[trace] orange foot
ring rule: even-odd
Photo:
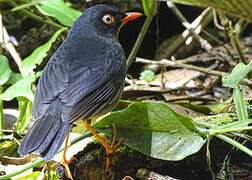
[[[87,128],[91,133],[95,135],[102,144],[104,147],[106,151],[106,170],[110,165],[110,160],[109,155],[115,151],[123,142],[123,138],[119,140],[120,141],[116,144],[115,145],[116,137],[116,128],[117,127],[113,126],[113,139],[111,145],[96,132],[95,129],[93,129],[90,125],[87,120],[84,120],[84,123]]]
[[[71,158],[68,162],[65,158],[64,156],[61,161],[61,165],[65,167],[67,177],[71,179],[72,180],[73,180],[72,174],[70,170],[69,165],[71,161]]]
[[[72,157],[71,159],[67,161],[66,159],[66,155],[67,145],[70,133],[70,131],[69,131],[66,137],[64,150],[61,162],[61,165],[65,167],[67,177],[71,179],[72,180],[73,180],[72,174],[70,170],[69,165],[70,164],[72,160],[76,160],[76,158]]]

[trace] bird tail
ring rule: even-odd
[[[18,149],[19,156],[23,156],[34,152],[39,154],[47,161],[53,158],[53,156],[57,153],[70,129],[71,129],[72,125],[68,123],[62,121],[61,116],[62,107],[62,103],[58,100],[56,100],[48,107],[48,111],[41,117],[37,120],[36,121],[29,131],[25,136]]]

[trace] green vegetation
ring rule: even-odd
[[[179,114],[169,107],[168,103],[155,101],[141,102],[128,102],[127,107],[113,112],[97,120],[93,125],[94,128],[107,135],[112,137],[113,125],[117,126],[118,134],[118,139],[123,136],[124,140],[124,144],[133,149],[152,157],[165,160],[178,161],[186,157],[199,151],[203,145],[210,143],[211,137],[216,137],[232,145],[238,149],[252,157],[252,150],[236,140],[236,134],[249,137],[248,132],[252,131],[252,120],[248,112],[248,104],[241,91],[240,85],[247,76],[249,78],[252,71],[252,62],[250,59],[248,63],[243,61],[235,66],[230,74],[222,78],[223,87],[233,88],[233,96],[229,100],[222,104],[200,105],[190,104],[184,105],[189,108],[207,111],[209,114],[201,117],[192,117]],[[67,30],[81,13],[67,5],[63,0],[45,0],[23,1],[18,5],[11,1],[7,0],[2,0],[0,3],[6,3],[13,6],[12,12],[18,11],[36,20],[52,26],[58,29],[50,39],[44,44],[35,49],[32,54],[24,59],[19,67],[18,74],[11,69],[6,56],[0,54],[0,137],[2,140],[0,144],[0,156],[6,155],[7,150],[16,155],[17,144],[15,140],[11,139],[4,140],[6,136],[4,132],[5,127],[3,116],[3,102],[12,100],[16,98],[20,114],[15,127],[14,132],[20,135],[24,133],[30,122],[31,108],[35,90],[34,86],[42,71],[35,71],[36,67],[42,63],[48,52],[57,38],[62,32]],[[240,18],[245,21],[252,22],[252,17],[251,12],[252,6],[250,1],[243,1],[233,0],[232,2],[236,4],[242,2],[243,4],[236,8],[231,2],[223,0],[222,1],[174,0],[174,2],[193,5],[203,7],[212,7],[218,12],[229,14]],[[132,63],[147,31],[149,26],[157,12],[157,1],[153,0],[142,0],[143,11],[147,17],[136,42],[128,58],[127,64],[128,68]],[[20,170],[14,173],[0,176],[0,179],[6,179],[14,176],[43,162],[43,160],[39,159]],[[156,78],[155,73],[149,70],[147,70],[142,73],[140,78],[148,83],[153,82]],[[221,112],[225,107],[234,105],[235,107],[235,115]],[[37,178],[41,173],[36,171],[20,179]],[[232,38],[238,38],[229,34],[232,43]],[[233,46],[239,47],[239,44],[233,43]],[[204,123],[206,118],[211,123]],[[57,176],[53,173],[51,177]],[[56,18],[53,21],[50,17]],[[34,13],[35,10],[40,13]],[[240,48],[236,48],[238,52]]]

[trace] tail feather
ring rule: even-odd
[[[48,160],[52,159],[52,158],[58,151],[63,143],[65,138],[67,134],[71,128],[71,124],[67,123],[64,123],[59,130],[52,141],[51,142],[50,144],[45,151],[44,151],[40,153],[42,157],[46,160]]]
[[[61,118],[61,114],[62,106],[61,102],[59,100],[55,100],[49,107],[47,112],[41,117],[36,121],[24,138],[19,147],[18,152],[21,156],[23,156],[29,154],[33,152],[40,154],[45,160],[50,160],[57,152],[61,146],[67,134],[71,128],[72,126],[71,124],[63,122]]]

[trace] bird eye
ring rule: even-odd
[[[109,24],[113,23],[114,19],[115,18],[111,15],[109,14],[105,14],[107,15],[104,15],[102,19],[104,23]]]

